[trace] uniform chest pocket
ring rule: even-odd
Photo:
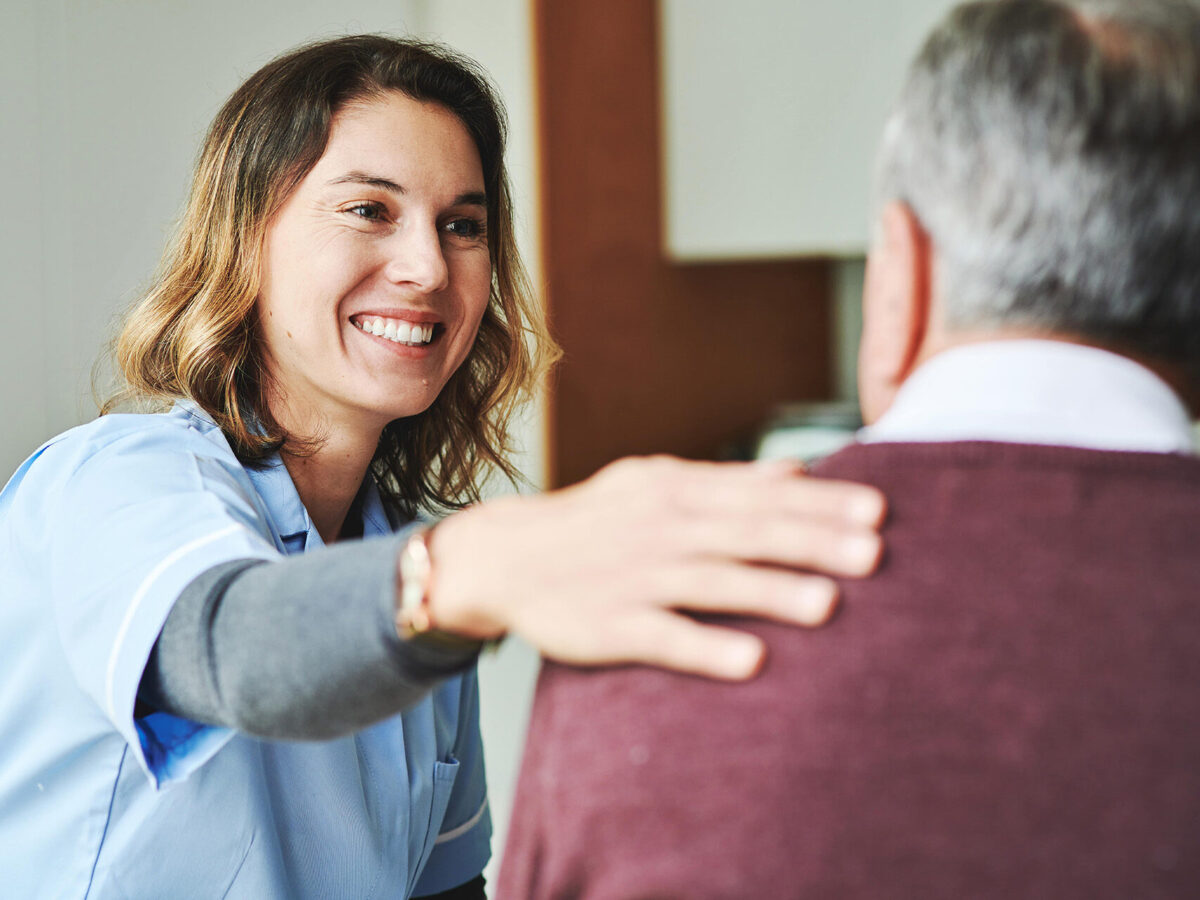
[[[420,857],[410,876],[409,893],[413,891],[419,876],[429,859],[439,839],[443,823],[460,767],[459,761],[453,757],[449,757],[446,762],[434,762],[432,801],[426,834]]]

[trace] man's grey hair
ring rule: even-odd
[[[990,0],[959,5],[931,34],[914,64],[887,129],[879,161],[877,201],[905,201],[928,231],[939,254],[938,279],[948,327],[971,328],[1019,325],[1070,334],[1192,367],[1200,363],[1200,8],[1185,0]]]

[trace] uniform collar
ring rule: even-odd
[[[260,467],[246,469],[254,485],[266,505],[276,526],[279,538],[291,553],[325,546],[306,509],[286,468],[278,454],[274,454]],[[390,534],[393,530],[374,477],[368,472],[360,490],[363,538]]]
[[[324,546],[324,542],[314,525],[279,454],[275,453],[259,464],[243,466],[255,489],[266,508],[277,540],[289,554]],[[373,476],[368,471],[361,490],[364,537],[390,534],[394,529]],[[191,401],[181,400],[176,402],[176,409],[215,428],[217,427],[209,415]]]
[[[247,467],[247,472],[256,490],[266,505],[272,520],[277,538],[284,543],[290,553],[325,546],[307,511],[283,462],[277,452],[256,467]]]
[[[1195,453],[1195,438],[1186,408],[1171,388],[1149,370],[1126,357],[1092,347],[1047,340],[1014,340],[973,344],[948,350],[928,360],[903,384],[891,407],[875,424],[858,432],[861,442],[987,440],[1127,451]]]

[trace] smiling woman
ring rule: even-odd
[[[131,311],[116,349],[127,387],[98,420],[52,439],[24,463],[0,496],[0,677],[0,836],[7,890],[20,897],[481,897],[491,829],[481,755],[475,661],[482,644],[516,631],[549,657],[582,664],[643,662],[731,680],[753,676],[765,652],[756,637],[692,620],[679,610],[744,613],[820,625],[836,602],[832,581],[798,569],[864,575],[878,560],[882,497],[866,487],[805,480],[792,466],[728,466],[663,459],[625,461],[568,490],[468,506],[489,470],[508,472],[508,417],[557,353],[530,295],[513,239],[501,106],[476,66],[441,47],[360,35],[299,48],[254,73],[217,115],[201,153],[186,214],[154,287]],[[131,400],[159,411],[114,412]],[[433,526],[416,516],[458,510]]]
[[[334,118],[325,152],[270,220],[265,235],[258,305],[268,383],[267,402],[277,423],[290,435],[322,436],[324,455],[332,449],[351,459],[349,497],[353,495],[385,429],[404,434],[400,421],[426,412],[470,354],[489,304],[492,278],[487,231],[487,203],[479,152],[462,122],[446,108],[395,92],[349,105]],[[344,518],[345,509],[309,509],[325,541],[332,541]],[[407,461],[391,460],[400,475]]]
[[[382,430],[374,468],[384,492],[409,517],[430,504],[452,509],[477,498],[487,468],[515,475],[507,459],[509,416],[557,353],[537,310],[514,242],[513,213],[504,161],[505,125],[502,106],[477,65],[443,47],[362,35],[301,48],[270,63],[250,78],[221,109],[207,136],[182,226],[158,285],[129,317],[116,353],[129,389],[106,406],[107,412],[129,398],[166,401],[189,396],[211,413],[242,459],[267,459],[289,439],[295,449],[328,434],[303,402],[291,410],[303,420],[283,423],[267,395],[280,374],[266,361],[267,347],[276,347],[275,364],[294,376],[302,369],[319,380],[347,376],[344,364],[316,377],[312,367],[329,360],[327,347],[298,367],[294,353],[315,351],[312,318],[300,330],[272,330],[276,309],[251,313],[270,293],[272,279],[296,317],[318,315],[300,308],[306,297],[344,325],[342,298],[354,287],[354,315],[414,324],[434,324],[436,343],[454,346],[437,354],[440,372],[426,386],[393,374],[391,386],[429,388],[424,403],[384,420],[407,419]],[[455,312],[468,296],[483,308],[451,330],[437,311],[406,302],[452,274]],[[332,323],[326,336],[342,334]]]

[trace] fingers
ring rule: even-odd
[[[699,623],[667,607],[684,607],[696,611],[751,615],[812,627],[823,624],[837,607],[837,587],[830,579],[749,566],[715,562],[685,566],[662,572],[651,590],[662,597],[678,597],[678,601],[591,603],[573,610],[569,618],[562,618],[560,609],[538,617],[530,629],[517,629],[546,655],[559,661],[581,665],[645,664],[722,680],[740,680],[752,677],[760,668],[766,651],[759,637],[735,629]]]
[[[558,658],[565,662],[616,663],[639,663],[722,680],[745,680],[758,673],[765,657],[765,647],[760,639],[744,632],[696,622],[684,616],[666,610],[644,609],[624,615],[607,634],[597,637],[604,643],[588,652],[589,659]]]
[[[864,485],[800,476],[792,463],[744,464],[690,462],[662,457],[624,460],[609,467],[599,485],[616,490],[627,534],[637,534],[642,545],[650,550],[667,550],[683,557],[706,556],[812,569],[857,578],[873,571],[882,556],[882,544],[876,532],[886,512],[886,503],[880,491]]]
[[[876,488],[838,480],[803,477],[803,466],[791,461],[747,464],[690,462],[680,460],[656,459],[648,462],[655,468],[655,476],[664,491],[675,491],[682,505],[697,512],[717,512],[728,515],[767,509],[774,509],[838,523],[875,528],[882,522],[886,509],[886,500]]]
[[[738,560],[792,568],[805,568],[847,577],[862,577],[874,571],[883,553],[882,540],[876,532],[864,527],[839,527],[828,523],[771,511],[756,515],[694,517],[677,528],[674,540],[686,554],[729,560]]]
[[[774,487],[770,499],[782,509],[814,518],[831,520],[875,529],[882,523],[886,510],[886,501],[882,493],[873,487],[854,483],[821,478],[791,477],[779,481]]]
[[[755,566],[707,561],[667,568],[658,573],[651,593],[666,605],[699,611],[758,616],[809,627],[821,626],[830,618],[838,602],[838,586],[829,578]]]

